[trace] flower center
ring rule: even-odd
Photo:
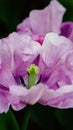
[[[35,83],[37,74],[38,74],[40,70],[39,67],[34,64],[31,64],[29,68],[27,68],[28,76],[28,86],[27,87],[28,89],[32,87]]]

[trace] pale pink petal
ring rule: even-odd
[[[56,64],[62,55],[64,55],[65,52],[66,54],[66,52],[71,50],[73,47],[73,46],[72,42],[68,39],[62,36],[57,35],[59,34],[53,33],[48,33],[46,36],[42,46],[42,55],[41,53],[42,57],[42,58],[45,64],[49,67],[51,67]]]
[[[44,105],[49,105],[54,107],[63,108],[67,108],[71,107],[69,108],[73,107],[73,98],[72,100],[73,94],[73,85],[67,85],[65,86],[64,86],[56,90],[50,89],[46,89],[42,96],[40,100],[40,104],[41,103]]]
[[[7,112],[9,110],[10,104],[10,102],[9,104],[6,96],[6,95],[1,92],[0,93],[0,113]]]
[[[10,89],[10,93],[14,96],[24,96],[25,94],[25,97],[28,93],[28,89],[26,87],[18,86],[10,86],[9,89]]]
[[[0,89],[0,93],[3,95],[0,97],[4,97],[6,99],[3,99],[3,103],[2,103],[3,105],[6,101],[6,104],[4,104],[8,106],[8,109],[9,109],[10,104],[11,106],[14,110],[19,110],[23,109],[26,105],[26,103],[21,101],[20,100],[18,96],[11,95],[9,91]],[[7,110],[7,111],[8,111],[8,110]]]
[[[26,71],[25,72],[22,70],[27,70],[26,69],[27,65],[28,67],[31,62],[32,64],[32,62],[40,53],[41,46],[38,42],[34,41],[33,41],[31,37],[27,35],[18,35],[20,34],[13,32],[15,33],[13,33],[8,36],[9,37],[5,39],[5,41],[9,48],[10,56],[10,66],[7,68],[10,68],[11,72],[15,75],[25,75],[25,73]],[[6,54],[7,53],[4,53],[4,58]]]
[[[29,89],[19,86],[11,86],[10,88],[10,92],[12,95],[19,96],[19,99],[24,102],[28,104],[35,104],[38,100],[39,102],[39,100],[41,97],[45,89],[44,85],[42,84],[38,84],[40,85],[33,86],[33,87]]]
[[[22,20],[24,21],[17,26],[17,31],[23,33],[23,32],[27,32],[30,33],[31,31],[30,21],[29,18],[24,19],[26,20]]]
[[[62,18],[66,10],[57,0],[52,0],[48,6],[42,10],[32,10],[29,15],[29,17],[25,19],[22,23],[17,26],[17,31],[21,33],[27,33],[25,32],[31,33],[38,34],[42,35],[47,33],[50,32],[55,32],[60,33],[60,29],[62,21]]]
[[[44,84],[41,84],[41,83],[37,85],[35,86],[34,86],[29,90],[28,95],[24,96],[24,98],[25,102],[30,104],[34,104],[39,101],[41,97],[45,90]]]
[[[43,10],[35,10],[31,11],[30,15],[29,19],[30,17],[30,24],[32,29],[34,33],[43,34],[50,32],[55,32],[60,33],[60,27],[62,22],[62,18],[65,12],[65,8],[59,3],[55,0],[54,0],[52,1],[51,1],[49,5]]]
[[[15,110],[17,111],[22,109],[25,107],[26,107],[26,103],[19,101],[21,102],[19,102],[15,104],[13,104],[11,105],[14,111]]]
[[[1,41],[0,39],[0,84],[6,87],[8,87],[10,83],[11,84],[16,84],[16,83],[12,74],[11,67],[11,55],[8,43],[6,43],[6,39],[2,39]]]

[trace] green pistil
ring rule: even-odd
[[[40,70],[35,64],[31,64],[30,66],[31,67],[27,69],[28,75],[28,88],[27,86],[28,89],[32,87],[35,83],[37,74],[38,74]]]

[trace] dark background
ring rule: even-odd
[[[0,38],[5,37],[10,33],[14,31],[16,31],[16,27],[22,20],[28,16],[30,11],[33,9],[42,9],[49,4],[50,1],[48,0],[0,0]],[[36,105],[32,107],[31,118],[28,126],[28,130],[73,130],[73,109],[67,109],[59,110],[61,109],[52,108],[48,106],[44,106],[37,104]],[[58,0],[66,7],[67,11],[64,16],[63,22],[64,21],[73,21],[73,0]],[[8,114],[1,114],[0,117],[0,130],[10,130],[9,121],[8,123],[10,117],[9,116],[10,113],[6,113]],[[26,109],[23,110],[18,112],[14,112],[14,113],[16,116],[17,121],[18,121],[20,125],[23,118],[23,114]],[[6,127],[1,126],[2,122],[5,126],[6,122],[8,126],[8,129],[4,128]],[[14,130],[14,128],[12,129]],[[11,121],[12,123],[12,120]]]

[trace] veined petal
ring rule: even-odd
[[[0,93],[0,113],[7,112],[9,110],[10,104],[9,102],[8,104],[8,99],[7,101],[6,95],[1,92]]]
[[[46,90],[43,94],[41,98],[40,103],[44,104],[45,105],[49,105],[54,107],[63,108],[69,108],[73,107],[73,97],[72,99],[73,95],[73,85],[66,85],[56,90],[48,89],[46,89]]]
[[[49,33],[47,34],[46,35],[46,36],[42,46],[42,51],[41,55],[44,62],[48,67],[52,67],[52,65],[55,65],[61,57],[63,55],[65,55],[63,54],[69,51],[73,48],[73,46],[72,42],[68,39],[62,36],[57,35],[59,34],[53,33]]]
[[[34,86],[29,89],[24,88],[20,86],[11,86],[10,89],[10,93],[13,95],[19,96],[19,99],[24,102],[28,104],[34,104],[39,101],[45,89],[44,85],[43,84],[39,84],[35,86]]]
[[[65,8],[55,0],[51,1],[50,3],[45,9],[41,10],[35,10],[31,11],[30,16],[30,24],[32,29],[34,33],[43,34],[50,32],[55,32],[60,33],[60,28],[62,20],[62,18],[65,12]],[[37,18],[37,23],[36,21]]]
[[[9,48],[10,56],[10,65],[9,67],[12,73],[15,75],[17,74],[18,75],[25,75],[23,70],[25,70],[27,65],[28,67],[29,65],[40,53],[41,46],[38,42],[34,41],[33,41],[31,37],[27,35],[18,35],[20,34],[13,32],[15,33],[10,34],[6,40],[5,38],[5,41]],[[20,66],[22,66],[22,70],[21,68]],[[3,54],[6,55],[6,54],[7,53]]]
[[[27,18],[24,20],[22,20],[24,21],[17,26],[17,31],[23,34],[25,32],[26,32],[30,33],[31,31],[31,29],[29,17]]]
[[[19,101],[21,102],[19,102],[15,104],[11,104],[12,108],[17,111],[23,109],[25,106],[26,108],[26,103]]]
[[[32,10],[29,15],[29,17],[25,19],[22,23],[17,26],[17,31],[21,33],[26,33],[26,32],[30,34],[31,33],[41,35],[43,35],[49,32],[55,32],[60,33],[60,29],[62,21],[62,18],[66,10],[57,0],[52,0],[48,6],[42,10]]]

